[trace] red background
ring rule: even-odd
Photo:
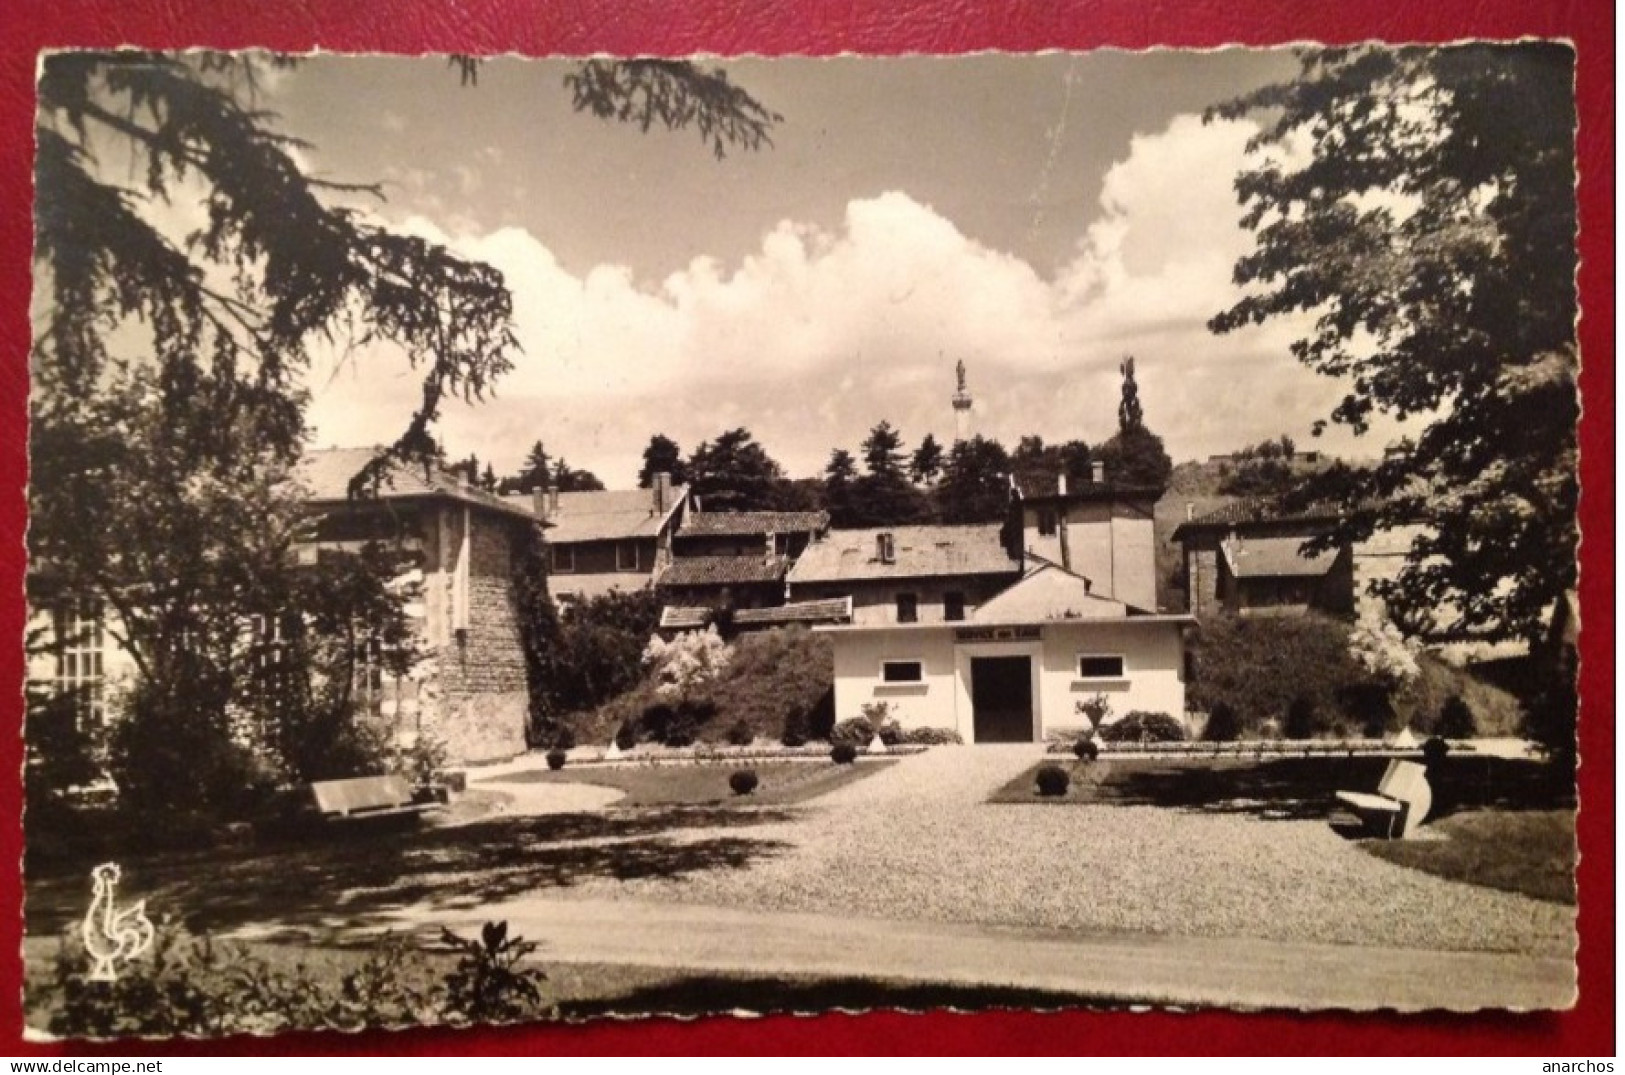
[[[1219,1013],[880,1013],[758,1020],[650,1021],[469,1032],[427,1030],[364,1036],[316,1034],[202,1044],[132,1044],[83,1051],[111,1053],[624,1053],[1510,1053],[1578,1056],[1614,1052],[1613,435],[1614,246],[1614,11],[1604,0],[1344,0],[1326,5],[1284,0],[1201,3],[1194,0],[893,0],[872,6],[845,0],[556,0],[545,9],[523,0],[302,1],[296,4],[210,3],[205,0],[0,0],[0,529],[0,639],[21,639],[30,230],[33,79],[37,50],[51,46],[250,47],[403,52],[818,54],[1221,46],[1306,40],[1416,42],[1528,36],[1571,39],[1578,49],[1581,253],[1583,617],[1580,1002],[1563,1014],[1406,1017]],[[0,1052],[40,1051],[20,1040],[20,918],[0,914]],[[0,904],[20,905],[21,781],[0,780]],[[0,696],[20,732],[21,646],[0,644]],[[21,739],[0,736],[0,773],[20,772]]]

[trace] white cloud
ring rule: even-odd
[[[581,277],[565,271],[540,239],[514,227],[478,235],[414,218],[407,228],[502,269],[515,296],[517,333],[525,351],[492,400],[475,409],[448,407],[442,430],[453,449],[512,466],[535,438],[614,484],[629,482],[650,434],[663,432],[688,447],[733,425],[746,425],[795,474],[815,473],[836,445],[854,449],[870,426],[887,418],[910,439],[951,434],[952,365],[962,357],[969,365],[979,430],[1012,443],[1022,432],[1097,442],[1114,432],[1120,356],[1135,353],[1148,423],[1163,435],[1176,459],[1204,455],[1288,431],[1303,443],[1311,420],[1327,412],[1341,388],[1299,366],[1285,348],[1298,331],[1288,322],[1215,338],[1205,321],[1236,298],[1230,267],[1249,246],[1231,188],[1250,127],[1181,116],[1164,132],[1139,137],[1106,177],[1099,216],[1080,239],[1076,258],[1049,281],[1017,258],[980,246],[939,214],[900,191],[852,201],[835,232],[784,220],[766,232],[756,253],[729,267],[702,257],[657,284],[638,280],[620,266],[600,265]],[[401,428],[415,403],[415,377],[379,374],[369,366],[365,377],[345,375],[318,393],[314,415],[324,444],[383,440]]]

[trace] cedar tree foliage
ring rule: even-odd
[[[1315,320],[1291,350],[1307,366],[1351,383],[1329,419],[1364,433],[1376,414],[1423,420],[1419,433],[1392,443],[1374,465],[1335,468],[1302,489],[1303,500],[1331,498],[1346,510],[1345,521],[1328,542],[1356,540],[1406,523],[1425,523],[1398,578],[1378,589],[1403,627],[1537,640],[1552,610],[1576,582],[1576,288],[1573,50],[1559,43],[1390,49],[1375,47],[1306,51],[1299,76],[1220,105],[1207,118],[1251,117],[1262,125],[1248,147],[1261,156],[1235,185],[1257,245],[1234,268],[1246,296],[1210,321],[1222,333],[1281,316],[1309,313]]]
[[[293,477],[307,437],[305,380],[312,344],[346,346],[364,362],[393,352],[421,376],[421,400],[396,440],[351,480],[351,496],[369,495],[391,459],[429,464],[438,452],[431,430],[446,396],[477,402],[513,364],[512,299],[500,272],[430,242],[381,227],[351,205],[381,192],[374,185],[333,183],[306,173],[298,156],[305,147],[260,106],[266,73],[298,62],[265,54],[58,52],[44,57],[38,87],[31,410],[30,598],[39,608],[58,594],[92,597],[119,616],[108,624],[138,666],[138,708],[159,722],[192,721],[198,736],[170,739],[221,742],[229,703],[243,677],[244,622],[286,614],[293,545],[310,534]],[[759,148],[776,118],[718,73],[670,61],[590,61],[565,79],[578,110],[639,125],[694,129],[718,154],[728,145]],[[157,222],[170,205],[195,210],[202,223],[188,236],[173,235]],[[472,82],[479,63],[460,59],[464,82]],[[178,785],[195,778],[179,757]]]

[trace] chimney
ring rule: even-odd
[[[670,472],[656,472],[653,476],[652,486],[653,492],[653,511],[658,516],[663,516],[669,506],[671,479]]]
[[[549,517],[556,515],[559,509],[559,489],[556,487],[552,487],[547,490],[549,505],[549,509],[548,513]]]
[[[1192,521],[1194,517],[1195,502],[1186,502],[1185,507],[1185,517],[1186,521]]]
[[[1057,494],[1064,497],[1067,493],[1067,475],[1063,472],[1057,475]]]
[[[1101,485],[1105,483],[1105,466],[1104,461],[1099,460],[1091,461],[1091,480],[1093,484]]]
[[[549,517],[549,508],[547,496],[547,491],[545,487],[536,487],[532,492],[532,506],[533,514],[540,520],[547,521]]]

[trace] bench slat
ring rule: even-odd
[[[1336,798],[1356,809],[1377,812],[1398,813],[1403,806],[1399,801],[1374,794],[1349,791],[1340,791],[1336,793]]]

